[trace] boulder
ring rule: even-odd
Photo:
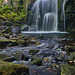
[[[0,75],[29,75],[29,71],[28,67],[17,64],[10,63],[6,62],[0,60]]]

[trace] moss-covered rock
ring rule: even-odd
[[[75,75],[75,66],[70,65],[68,64],[64,64],[66,65],[62,65],[62,68],[61,75]]]
[[[34,57],[33,59],[32,57],[32,60],[30,64],[33,65],[35,65],[39,66],[43,65],[43,64],[42,60],[38,57]]]
[[[18,40],[17,43],[20,44],[24,44],[25,42],[25,40]]]
[[[70,60],[75,60],[75,52],[74,52],[70,54],[69,59]]]
[[[26,67],[21,65],[10,63],[5,62],[0,60],[0,75],[23,75],[23,74],[25,75],[29,75],[29,69]]]
[[[40,51],[41,50],[37,50],[31,49],[30,51],[29,49],[29,54],[34,55]]]

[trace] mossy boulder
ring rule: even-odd
[[[27,67],[20,65],[11,63],[5,62],[0,60],[0,75],[29,75],[29,71],[28,67]]]
[[[43,64],[42,60],[38,57],[34,57],[33,59],[32,57],[32,60],[30,64],[33,65],[35,65],[39,66],[43,65]]]
[[[25,40],[21,39],[23,40],[17,40],[17,43],[20,44],[24,44],[25,42]]]
[[[34,55],[40,51],[40,50],[31,49],[30,51],[29,49],[29,54]]]
[[[62,68],[61,75],[75,75],[75,66],[70,65],[68,64],[64,64],[66,65],[62,65]]]

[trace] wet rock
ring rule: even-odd
[[[25,60],[25,55],[23,53],[21,56],[21,60]]]
[[[13,32],[11,33],[17,34],[15,33],[20,33],[21,31],[19,26],[15,26],[17,27],[13,27],[11,31]]]
[[[29,26],[27,25],[23,25],[22,27],[21,25],[21,30],[24,31],[28,31],[29,30]]]
[[[37,38],[42,39],[43,39],[43,35],[41,35]]]
[[[32,49],[30,51],[29,49],[29,54],[33,55],[37,54],[40,50],[36,50]]]
[[[36,65],[39,66],[43,65],[43,64],[42,60],[38,57],[35,57],[31,59],[33,60],[29,63],[32,65]]]
[[[2,60],[4,61],[11,62],[17,59],[14,58],[16,57],[8,57]]]
[[[33,25],[31,26],[30,26],[29,30],[32,31],[36,31],[36,27],[37,26]]]

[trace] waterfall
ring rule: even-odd
[[[29,15],[27,25],[32,26],[34,26],[35,29],[33,30],[38,31],[58,31],[58,0],[36,0],[36,1],[33,6],[31,10],[32,16],[31,14]],[[31,28],[33,27],[29,27]],[[32,29],[30,29],[30,30],[31,30]]]

